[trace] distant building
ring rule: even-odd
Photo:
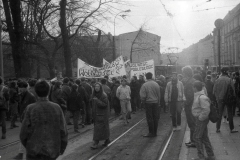
[[[230,11],[229,10],[228,14],[223,18],[224,24],[220,30],[221,40],[220,56],[221,58],[221,65],[229,66],[240,65],[240,4],[237,5],[237,6]],[[218,35],[217,30],[218,29],[214,28],[213,33],[214,39],[213,43],[214,47],[214,61],[215,65],[218,65]]]
[[[122,55],[126,61],[126,59],[131,59],[132,57],[132,62],[135,63],[144,61],[152,59],[154,60],[155,65],[160,65],[160,43],[161,37],[157,35],[141,30],[138,31],[121,34],[115,38],[115,46],[116,56]]]
[[[213,44],[213,37],[211,34],[202,39],[198,42],[194,44],[193,44],[187,48],[183,49],[183,51],[179,53],[162,54],[161,56],[163,64],[163,65],[167,65],[170,64],[169,57],[168,57],[170,54],[170,57],[178,57],[177,64],[182,65],[204,65],[205,58],[206,59],[208,59],[209,63],[210,66],[215,64],[214,63]]]

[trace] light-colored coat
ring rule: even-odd
[[[192,108],[192,112],[193,116],[198,118],[201,121],[203,121],[207,119],[209,115],[210,111],[210,102],[209,98],[205,95],[203,89],[202,91],[194,93],[194,100]]]
[[[184,93],[184,87],[182,83],[183,82],[178,81],[177,83],[178,93],[178,97],[177,101],[182,102],[180,101],[185,101],[186,99]],[[167,103],[171,102],[172,88],[172,83],[171,81],[167,83],[167,88],[166,86],[165,92],[164,99],[166,103]]]

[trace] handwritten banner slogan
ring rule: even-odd
[[[141,75],[145,76],[146,73],[150,72],[154,75],[152,76],[155,77],[154,62],[153,60],[147,60],[149,61],[145,61],[140,63],[130,63],[131,71],[131,78],[132,76],[136,76],[139,77],[137,76]]]
[[[107,63],[103,64],[103,68],[102,66],[101,68],[92,66],[79,59],[78,60],[78,78],[82,77],[93,78],[101,78],[107,75],[110,77],[114,77],[126,75],[126,72],[123,59],[122,56],[121,56],[116,59],[116,60],[109,64],[110,63]]]

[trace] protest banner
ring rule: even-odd
[[[108,61],[103,58],[103,66],[107,64],[110,64]]]
[[[141,75],[145,76],[146,73],[150,72],[154,75],[152,76],[155,77],[154,62],[154,60],[147,60],[149,61],[145,61],[140,63],[130,63],[131,71],[131,77],[133,76],[137,76],[137,78],[140,74]]]
[[[116,59],[116,60],[111,63],[105,63],[102,68],[92,66],[79,59],[78,60],[78,78],[82,77],[91,78],[102,78],[107,75],[110,77],[115,77],[119,76],[126,75],[126,72],[122,56],[121,56]]]

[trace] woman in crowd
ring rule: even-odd
[[[105,140],[105,143],[103,145],[103,146],[107,146],[110,142],[109,138],[110,134],[109,123],[109,104],[107,95],[103,91],[102,85],[101,84],[97,82],[94,86],[94,92],[93,90],[92,101],[93,113],[94,129],[93,138],[94,144],[90,147],[93,149],[97,149],[99,141],[104,140]]]
[[[11,125],[10,129],[12,129],[16,127],[18,127],[15,123],[17,119],[18,111],[18,103],[19,99],[18,92],[17,83],[15,81],[11,81],[13,82],[10,82],[9,87],[9,94],[10,98],[9,105],[11,112]]]

